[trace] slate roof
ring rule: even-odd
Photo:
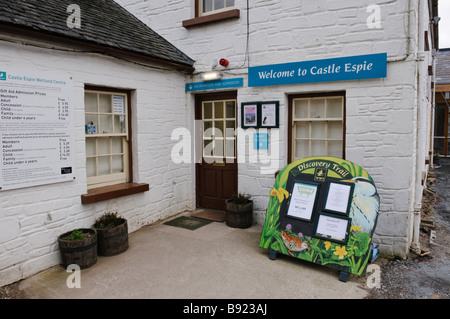
[[[436,67],[436,83],[439,84],[449,84],[450,82],[450,48],[446,49],[440,49],[437,54]]]
[[[37,0],[0,0],[0,25],[2,24],[79,41],[139,54],[148,57],[188,67],[192,67],[195,62],[121,6],[112,0],[51,0],[47,1]],[[69,4],[76,4],[80,6],[81,29],[67,27],[67,20],[73,11],[66,12]]]

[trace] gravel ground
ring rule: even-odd
[[[450,191],[449,183],[450,179],[450,160],[441,160],[442,167],[431,170],[428,179],[428,187],[424,194],[424,198],[422,203],[420,244],[422,251],[429,254],[422,256],[412,253],[407,260],[387,260],[382,258],[373,262],[381,266],[381,287],[371,289],[368,299],[450,299]]]

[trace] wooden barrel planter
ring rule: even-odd
[[[113,256],[122,253],[127,250],[129,246],[128,239],[128,228],[126,219],[120,218],[120,223],[116,226],[109,228],[103,228],[105,229],[98,228],[94,225],[98,235],[98,254],[104,256]]]
[[[93,266],[97,261],[97,233],[95,229],[85,228],[87,229],[78,229],[85,234],[85,238],[76,240],[71,240],[67,239],[72,232],[72,230],[59,236],[58,239],[59,248],[61,252],[62,260],[62,264],[66,269],[69,264],[74,264],[79,265],[80,269],[84,269]]]
[[[235,228],[248,228],[252,226],[253,220],[253,203],[252,201],[248,203],[243,204],[239,204],[233,203],[232,199],[226,201],[226,222],[227,226]]]

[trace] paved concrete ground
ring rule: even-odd
[[[259,247],[259,243],[262,226],[255,225],[248,229],[237,229],[228,227],[225,223],[213,222],[196,230],[191,230],[160,224],[143,228],[129,235],[129,249],[120,255],[109,257],[99,257],[96,265],[81,271],[81,288],[68,288],[66,282],[69,274],[62,266],[56,266],[20,282],[20,288],[31,298],[51,299],[66,298],[70,299],[111,298],[124,298],[217,299],[308,298],[342,299],[346,298],[361,299],[369,293],[364,287],[365,279],[351,275],[346,283],[339,281],[338,271],[281,255],[275,260],[268,259],[268,251]]]

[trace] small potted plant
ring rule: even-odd
[[[226,200],[226,223],[229,227],[238,228],[248,228],[252,226],[253,220],[253,202],[250,195],[242,194],[234,194],[230,199]]]
[[[121,217],[115,212],[106,212],[101,217],[96,220],[93,227],[97,231],[98,235],[98,254],[104,256],[111,256],[119,254],[127,250],[129,246],[128,239],[128,231],[127,220]]]
[[[82,228],[70,231],[63,234],[58,237],[58,243],[61,253],[63,266],[66,267],[71,264],[76,264],[82,269],[90,267],[97,262],[97,233],[95,229],[89,228]]]

